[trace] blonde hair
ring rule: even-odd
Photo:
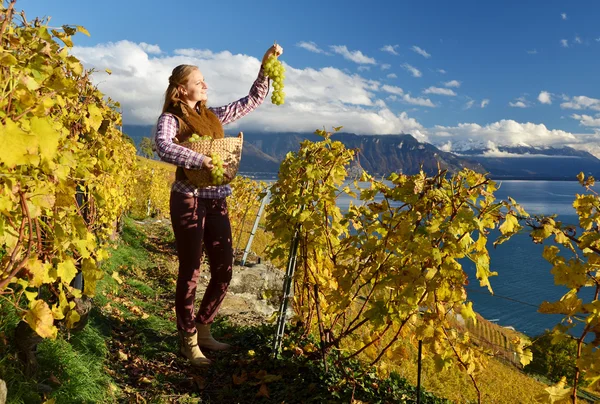
[[[183,85],[187,82],[188,78],[193,71],[198,69],[197,66],[191,65],[179,65],[173,69],[171,76],[169,78],[169,85],[166,91],[165,96],[162,112],[166,112],[171,105],[176,102],[181,101],[179,91],[179,86]]]

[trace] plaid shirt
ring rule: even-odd
[[[178,120],[170,114],[162,113],[158,120],[155,140],[157,153],[162,160],[187,169],[200,169],[205,156],[172,142],[178,133],[179,125]],[[257,78],[250,89],[249,95],[237,101],[221,107],[209,108],[218,118],[223,125],[230,123],[244,116],[259,106],[265,98],[268,92],[268,80],[261,69]],[[209,199],[222,199],[232,194],[231,188],[228,184],[220,186],[197,187],[187,180],[181,180],[173,182],[172,191]]]

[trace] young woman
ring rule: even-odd
[[[268,93],[268,81],[262,67],[271,55],[279,56],[284,50],[278,45],[273,45],[264,55],[258,76],[251,88],[248,96],[225,106],[206,108],[207,87],[202,74],[196,66],[188,65],[177,66],[170,76],[162,113],[158,120],[155,140],[157,152],[161,159],[177,166],[176,179],[172,187],[170,201],[170,214],[176,242],[179,265],[175,301],[177,324],[181,345],[181,353],[196,366],[208,365],[211,361],[205,357],[200,349],[220,350],[229,349],[229,345],[215,340],[211,335],[210,327],[225,296],[232,274],[233,255],[231,230],[225,198],[232,193],[229,185],[198,188],[187,180],[183,168],[212,170],[213,166],[211,158],[178,145],[173,139],[177,138],[179,144],[194,133],[215,138],[224,138],[223,126],[244,116],[259,106]],[[194,304],[203,248],[208,256],[211,277],[197,313],[195,315]]]

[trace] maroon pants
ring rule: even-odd
[[[212,323],[225,296],[232,276],[233,253],[231,228],[225,199],[204,199],[172,191],[170,201],[170,211],[179,261],[179,270],[176,289],[175,305],[178,329],[188,332],[195,332],[195,323],[206,324]],[[202,257],[203,247],[208,256],[211,277],[196,316],[194,316],[194,304]]]

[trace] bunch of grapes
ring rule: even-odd
[[[213,167],[211,171],[211,177],[213,185],[219,185],[223,184],[224,180],[224,174],[223,161],[221,157],[216,153],[211,153],[209,156],[212,160]]]
[[[266,75],[273,80],[273,86],[274,90],[271,99],[272,103],[276,105],[280,105],[284,104],[285,93],[283,92],[285,75],[285,68],[275,55],[271,55],[268,59],[264,67]]]
[[[206,140],[210,140],[213,139],[209,136],[199,136],[198,134],[194,133],[193,133],[189,139],[190,142],[194,142]]]

